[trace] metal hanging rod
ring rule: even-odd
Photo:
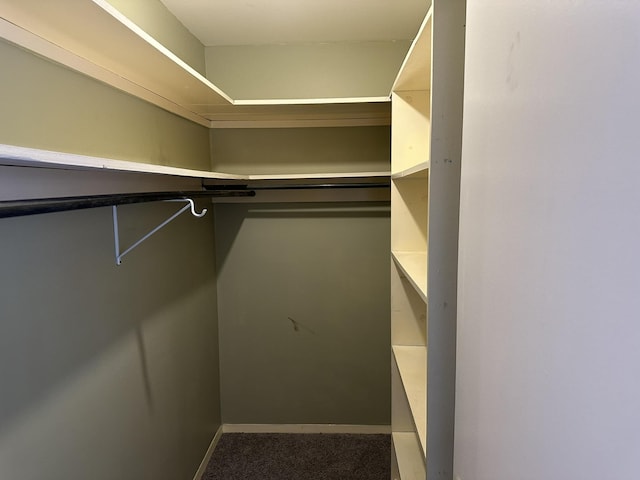
[[[180,191],[99,195],[50,198],[9,201],[0,201],[0,218],[4,218],[83,209],[130,204],[171,200],[185,200],[189,198],[206,197],[243,197],[256,196],[254,191],[241,189],[231,190],[224,188],[212,187],[214,190],[186,192]]]
[[[291,184],[273,184],[229,185],[217,185],[213,186],[204,185],[205,189],[214,188],[219,191],[227,189],[231,191],[235,190],[239,192],[245,191],[268,190],[295,190],[318,189],[343,189],[366,188],[390,188],[390,181],[385,182],[351,183],[319,183]]]

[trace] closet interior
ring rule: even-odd
[[[242,82],[264,83],[265,98],[250,97],[261,92],[232,86],[243,70],[226,59],[228,48],[193,53],[188,32],[173,18],[171,35],[140,18],[127,2],[88,0],[53,2],[1,0],[0,9],[1,94],[4,113],[0,121],[0,224],[3,264],[1,376],[10,388],[0,412],[0,475],[38,478],[45,469],[72,479],[119,457],[119,464],[95,478],[196,478],[221,432],[269,429],[393,434],[392,479],[451,478],[455,360],[456,282],[465,2],[425,1],[423,20],[414,38],[382,45],[351,45],[354,72],[336,73],[335,86],[312,96],[302,87],[283,95],[284,66],[273,80],[242,76]],[[366,76],[367,52],[379,49],[382,74]],[[71,459],[78,450],[85,456],[79,465]],[[288,55],[309,55],[308,46]],[[218,77],[210,71],[228,62]],[[128,438],[119,439],[125,424]],[[26,461],[34,453],[41,462]]]

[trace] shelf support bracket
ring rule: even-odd
[[[190,210],[192,215],[199,218],[203,217],[208,212],[206,208],[198,213],[195,209],[195,205],[193,199],[175,199],[163,200],[167,202],[188,202],[182,208],[166,220],[146,234],[128,248],[122,252],[120,252],[119,230],[117,208],[116,204],[112,206],[114,233],[115,255],[116,261],[116,265],[121,265],[123,257],[141,244],[150,237],[183,213]]]

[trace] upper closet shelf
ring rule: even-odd
[[[431,80],[431,55],[425,55],[424,52],[431,52],[432,22],[432,7],[430,7],[420,28],[405,58],[397,77],[396,78],[392,90],[397,91],[430,90]]]
[[[386,125],[390,123],[390,113],[387,98],[311,99],[263,101],[235,101],[104,0],[58,0],[54,1],[30,0],[0,0],[0,37],[44,57],[110,85],[206,127],[223,127],[270,126],[274,123],[280,126],[324,126],[333,120],[337,126],[352,125]],[[236,107],[245,110],[236,112]]]
[[[251,180],[298,180],[318,179],[388,177],[390,172],[321,173],[313,174],[305,173],[291,174],[255,175],[223,173],[127,161],[68,153],[36,149],[11,145],[0,144],[0,165],[28,166],[37,167],[72,169],[131,172],[136,173],[145,173],[206,179],[246,181]]]
[[[114,171],[168,175],[180,177],[187,177],[228,180],[244,180],[246,176],[165,166],[74,154],[36,149],[10,145],[0,144],[0,165],[9,165],[72,169],[107,170]]]

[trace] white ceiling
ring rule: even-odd
[[[165,5],[205,46],[224,45],[253,45],[291,43],[392,40],[406,40],[413,39],[430,4],[430,0],[161,0]]]

